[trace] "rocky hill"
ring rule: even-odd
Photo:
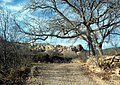
[[[39,52],[44,52],[48,50],[56,50],[60,52],[67,51],[74,51],[75,52],[84,51],[86,50],[82,47],[83,46],[79,44],[74,46],[73,45],[68,47],[66,46],[58,45],[54,45],[48,44],[50,45],[40,44],[29,44],[30,48],[33,50],[35,50]]]
[[[53,45],[39,44],[29,44],[29,47],[31,51],[32,51],[34,55],[33,60],[36,62],[40,62],[38,61],[43,62],[60,62],[58,63],[65,62],[69,62],[73,59],[78,57],[82,52],[86,53],[86,50],[82,47],[83,46],[79,44],[79,45],[72,46],[66,47],[68,46],[57,45]]]

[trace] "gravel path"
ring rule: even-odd
[[[75,64],[71,63],[73,64],[37,64],[33,66],[38,68],[36,68],[36,72],[34,72],[34,76],[33,76],[27,80],[27,85],[110,85],[106,83],[105,82],[94,77],[95,78],[90,77],[90,75],[87,75],[82,68],[80,64]]]

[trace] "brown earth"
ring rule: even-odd
[[[103,80],[95,74],[89,71],[85,68],[85,64],[83,63],[77,63],[61,64],[57,64],[59,63],[53,64],[37,63],[36,65],[35,63],[31,69],[31,76],[28,78],[27,83],[26,85],[119,85],[120,82],[118,82],[110,80]]]

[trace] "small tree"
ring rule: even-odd
[[[23,46],[22,46],[17,42],[20,41],[21,41],[21,36],[23,39],[23,35],[22,37],[21,35],[18,28],[17,27],[14,21],[13,15],[7,10],[3,8],[1,8],[0,11],[0,66],[1,64],[0,69],[1,72],[1,68],[5,74],[8,74],[10,71],[9,72],[10,68],[14,68],[15,69],[25,62],[25,58],[27,58],[27,55],[26,56],[25,53],[27,54],[28,51],[27,47]],[[26,48],[27,50],[25,50]]]

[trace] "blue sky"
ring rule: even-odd
[[[1,6],[10,10],[13,12],[16,12],[22,9],[24,3],[28,1],[29,0],[0,0],[0,4]]]
[[[14,6],[25,1],[26,0],[1,0],[2,3],[6,3],[6,5],[10,5]]]
[[[13,6],[18,4],[23,3],[29,0],[0,0],[0,3],[3,3],[7,5],[13,5]]]
[[[12,14],[16,13],[22,9],[25,3],[26,3],[30,0],[0,0],[0,5],[4,7],[8,7],[6,8],[11,11],[12,12],[14,13]],[[59,39],[55,39],[57,38],[53,39],[49,38],[50,39],[46,39],[48,40],[44,42],[46,42],[54,44],[57,44],[66,45],[66,46],[79,44],[83,45],[83,48],[84,46],[87,50],[87,43],[86,42],[82,40],[77,40],[75,43],[74,40],[70,40],[70,39],[67,40],[63,39],[65,40]],[[31,14],[24,12],[17,16],[19,20],[23,20],[23,19],[25,16],[25,14],[29,14],[27,15],[32,16],[34,17],[38,15],[37,13],[41,12],[41,15],[43,11],[38,11],[34,14]],[[105,43],[103,44],[103,48],[107,48],[111,47],[111,44]],[[51,12],[47,12],[46,14],[47,16],[51,14]],[[115,40],[119,42],[120,39],[118,36],[119,39]],[[120,44],[119,45],[120,47]]]

